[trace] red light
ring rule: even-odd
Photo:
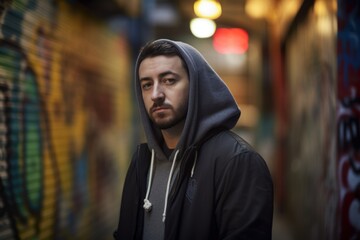
[[[215,33],[213,37],[213,45],[216,51],[222,54],[242,54],[246,52],[248,48],[248,34],[245,30],[238,28],[218,28]]]

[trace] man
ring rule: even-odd
[[[143,125],[148,143],[139,145],[130,165],[124,185],[118,229],[114,234],[115,239],[140,239],[151,240],[194,239],[198,240],[221,239],[271,239],[273,207],[273,187],[271,177],[265,162],[246,142],[230,130],[234,127],[240,116],[240,111],[226,85],[208,64],[197,50],[185,43],[163,39],[147,44],[140,53],[136,65],[136,92]]]

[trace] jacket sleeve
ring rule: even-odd
[[[128,169],[124,184],[121,203],[119,220],[118,227],[113,235],[115,240],[122,239],[134,239],[136,222],[137,210],[137,198],[136,180],[135,161],[134,156]]]
[[[219,175],[216,192],[216,207],[215,212],[220,234],[220,239],[228,240],[231,239],[247,239],[256,240],[271,239],[272,231],[273,203],[273,183],[268,169],[265,162],[260,155],[253,151],[249,150],[239,154],[230,160]]]

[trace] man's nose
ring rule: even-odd
[[[155,102],[163,101],[165,96],[165,95],[162,88],[159,84],[154,84],[152,91],[152,94],[151,99]]]

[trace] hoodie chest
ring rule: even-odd
[[[151,190],[149,196],[149,200],[152,204],[152,209],[150,212],[144,211],[144,236],[149,236],[148,240],[149,239],[157,239],[164,234],[164,224],[162,220],[165,202],[166,189],[169,175],[171,168],[172,162],[165,160],[155,160],[152,183],[151,184]],[[148,180],[147,184],[150,182]],[[149,173],[148,176],[149,179]]]

